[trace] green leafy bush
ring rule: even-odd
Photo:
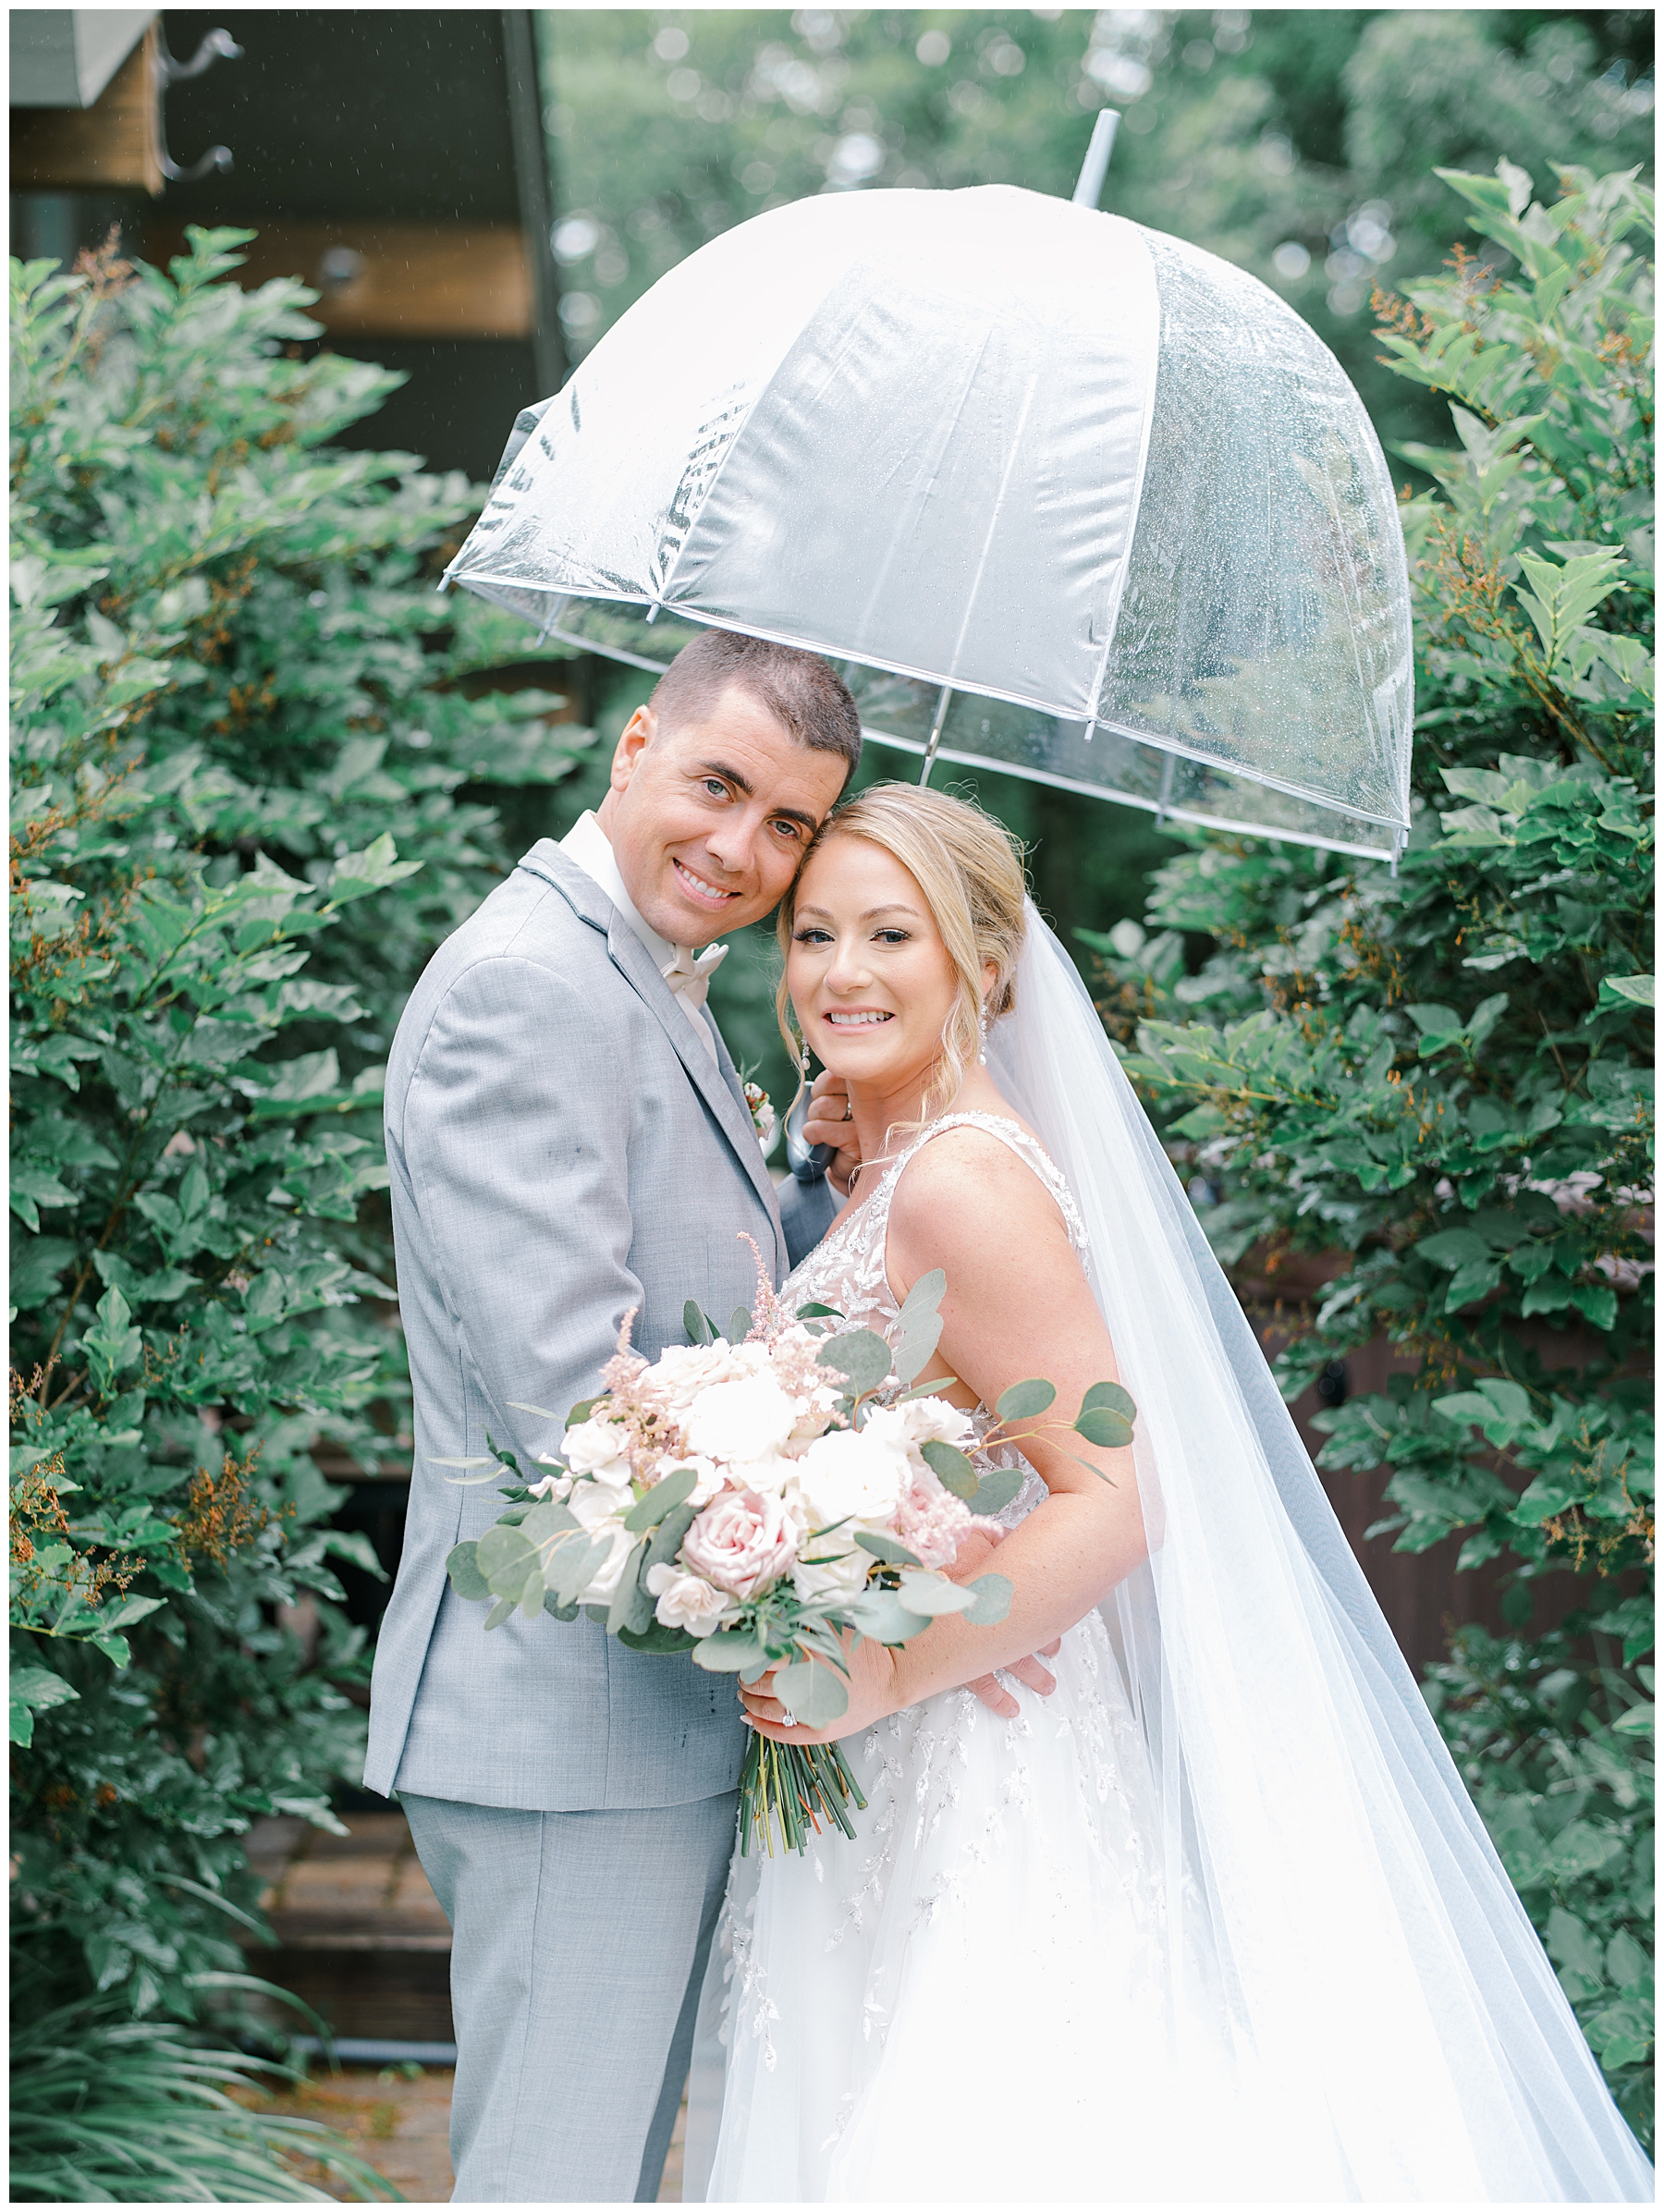
[[[15,1985],[25,2014],[98,1992],[134,2015],[198,2015],[207,1975],[239,1965],[236,1937],[261,1925],[239,1837],[261,1814],[294,1813],[328,1827],[334,1780],[358,1777],[366,1637],[346,1619],[333,1561],[381,1573],[365,1539],[330,1527],[338,1498],[310,1456],[322,1436],[373,1464],[401,1429],[407,1381],[389,1292],[379,1063],[424,954],[509,863],[481,787],[543,787],[568,771],[587,733],[553,724],[550,692],[491,692],[485,670],[523,647],[521,628],[434,593],[436,571],[480,496],[463,479],[427,477],[413,456],[331,450],[329,436],[375,406],[394,381],[377,368],[301,349],[317,333],[295,282],[245,295],[226,281],[246,232],[196,233],[171,277],[102,256],[73,277],[13,264],[13,1212],[12,1706]],[[293,1632],[300,1601],[317,1606],[317,1650]]]
[[[1634,177],[1564,168],[1554,205],[1532,204],[1529,178],[1505,161],[1495,177],[1447,173],[1487,247],[1377,306],[1389,364],[1449,398],[1458,448],[1404,448],[1439,489],[1405,505],[1419,651],[1413,837],[1396,879],[1329,855],[1201,837],[1156,880],[1148,937],[1136,928],[1098,942],[1110,1029],[1139,1043],[1130,1068],[1168,1121],[1220,1256],[1273,1270],[1295,1252],[1344,1257],[1279,1368],[1291,1399],[1345,1353],[1385,1335],[1402,1360],[1390,1386],[1318,1415],[1326,1467],[1390,1471],[1383,1531],[1413,1552],[1462,1533],[1461,1566],[1502,1561],[1507,1644],[1469,1630],[1429,1685],[1435,1707],[1628,2116],[1650,2128],[1651,1809],[1653,1460],[1650,1375],[1652,703],[1650,273],[1635,248],[1653,217]],[[1182,932],[1216,942],[1199,973],[1183,973]],[[1540,1592],[1563,1618],[1527,1641]]]

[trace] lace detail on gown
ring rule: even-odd
[[[780,1296],[790,1310],[814,1302],[836,1308],[850,1327],[866,1327],[887,1336],[898,1318],[899,1307],[889,1284],[886,1265],[888,1216],[900,1175],[924,1146],[948,1130],[973,1127],[1004,1143],[1032,1169],[1060,1210],[1072,1249],[1084,1261],[1088,1242],[1077,1205],[1060,1173],[1037,1140],[1014,1118],[972,1110],[945,1116],[931,1124],[887,1167],[869,1198],[843,1212],[826,1238],[789,1277]],[[973,1451],[981,1468],[1022,1468],[1025,1479],[1019,1494],[995,1518],[1007,1527],[1015,1527],[1046,1495],[1045,1485],[1012,1446],[1000,1446],[991,1452]],[[979,1404],[971,1416],[978,1438],[994,1424],[994,1416]]]

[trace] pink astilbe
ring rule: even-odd
[[[770,1343],[794,1323],[795,1317],[783,1304],[775,1292],[770,1275],[755,1240],[748,1232],[739,1232],[740,1240],[749,1244],[752,1252],[757,1274],[757,1294],[752,1312],[752,1326],[745,1341]]]
[[[896,1534],[927,1570],[949,1566],[965,1536],[973,1532],[990,1533],[999,1524],[973,1515],[966,1505],[931,1478],[927,1481],[915,1480],[911,1492],[902,1498],[896,1516]]]

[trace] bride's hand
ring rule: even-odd
[[[963,1541],[948,1573],[949,1579],[962,1583],[975,1579],[986,1567],[1005,1532],[1001,1530],[995,1534],[975,1531]],[[1056,1678],[1041,1663],[1043,1658],[1055,1656],[1060,1646],[1060,1637],[1045,1645],[1040,1653],[1012,1661],[1002,1670],[1042,1696],[1050,1695],[1056,1688]],[[993,1672],[970,1680],[964,1686],[998,1717],[1015,1718],[1021,1710],[1017,1702]]]
[[[830,1727],[819,1730],[784,1722],[787,1709],[773,1690],[775,1668],[771,1668],[752,1684],[739,1683],[740,1698],[751,1726],[777,1742],[802,1744],[827,1742],[851,1738],[899,1708],[903,1702],[897,1686],[894,1653],[884,1645],[865,1637],[852,1653],[846,1639],[844,1649],[850,1672],[845,1684],[849,1697],[848,1710]]]
[[[861,1164],[861,1152],[850,1109],[846,1078],[824,1069],[813,1084],[802,1135],[809,1145],[824,1144],[833,1146],[835,1154],[826,1174],[834,1188],[842,1197],[849,1194],[851,1178]]]

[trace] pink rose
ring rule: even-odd
[[[709,1582],[742,1598],[787,1572],[795,1559],[799,1529],[780,1495],[762,1496],[752,1491],[723,1493],[692,1522],[683,1541],[682,1553],[685,1564]]]

